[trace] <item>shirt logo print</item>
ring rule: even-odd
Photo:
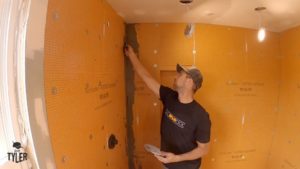
[[[185,122],[182,121],[175,116],[167,109],[166,109],[165,113],[166,117],[179,127],[182,128],[184,128]]]

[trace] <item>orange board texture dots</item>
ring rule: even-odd
[[[176,74],[174,66],[178,63],[185,65],[196,65],[201,71],[204,77],[203,87],[195,94],[195,99],[209,112],[212,123],[210,152],[203,159],[201,169],[300,169],[300,139],[299,135],[300,127],[300,109],[299,105],[300,95],[300,29],[296,28],[280,33],[274,33],[268,32],[264,42],[258,43],[256,30],[233,27],[202,24],[196,24],[194,38],[188,38],[183,35],[186,24],[163,24],[141,23],[135,25],[136,36],[139,46],[139,59],[156,80],[165,85],[172,87],[173,81]],[[128,168],[126,122],[125,66],[122,48],[125,34],[124,20],[103,0],[72,1],[49,0],[45,40],[45,84],[46,102],[51,139],[57,167],[61,169],[124,169]],[[150,154],[144,150],[144,144],[148,143],[160,146],[160,125],[162,106],[160,100],[151,92],[140,78],[135,73],[134,80],[134,101],[132,107],[132,126],[134,141],[133,161],[135,169],[161,169],[161,164]]]
[[[258,43],[255,30],[221,26],[197,24],[195,31],[195,49],[196,53],[195,64],[202,71],[204,78],[203,86],[196,94],[195,99],[203,105],[210,114],[212,122],[212,130],[210,151],[208,155],[204,157],[202,169],[265,169],[271,148],[278,110],[279,73],[280,69],[279,40],[279,33],[269,33],[265,43]],[[136,28],[140,49],[140,59],[147,68],[161,83],[172,87],[175,75],[175,63],[186,65],[194,64],[193,54],[194,38],[187,39],[184,35],[185,24],[137,24]],[[135,102],[134,117],[136,122],[134,125],[138,165],[145,169],[160,168],[159,162],[149,154],[143,152],[143,146],[145,142],[159,145],[159,127],[161,108],[160,101],[150,94],[146,95],[148,90],[140,87],[140,90],[145,89],[145,92],[137,91],[135,98],[138,102]],[[136,84],[141,86],[142,82],[137,77]]]
[[[125,29],[123,20],[119,17],[105,1],[99,0],[80,1],[80,0],[71,1],[49,0],[46,29],[45,42],[45,85],[46,101],[50,133],[57,168],[62,169],[102,169],[106,168],[127,169],[126,143],[125,141],[126,135],[125,125],[126,119],[124,72],[123,41]],[[108,143],[111,137],[111,145]]]

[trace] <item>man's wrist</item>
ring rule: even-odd
[[[183,154],[178,154],[180,155],[176,155],[175,158],[176,162],[179,162],[184,161],[183,156]]]

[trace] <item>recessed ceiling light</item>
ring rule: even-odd
[[[256,11],[262,11],[267,9],[268,8],[261,6],[263,7],[257,7],[253,9]]]
[[[193,2],[193,0],[180,0],[180,3],[185,4],[189,4]]]

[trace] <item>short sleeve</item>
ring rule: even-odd
[[[169,95],[175,92],[175,91],[170,88],[163,85],[160,85],[159,93],[160,97],[160,100],[164,102],[164,101],[168,95]]]
[[[207,114],[200,118],[202,119],[197,123],[196,132],[196,140],[201,143],[208,143],[210,141],[211,129],[211,121],[208,114]]]

